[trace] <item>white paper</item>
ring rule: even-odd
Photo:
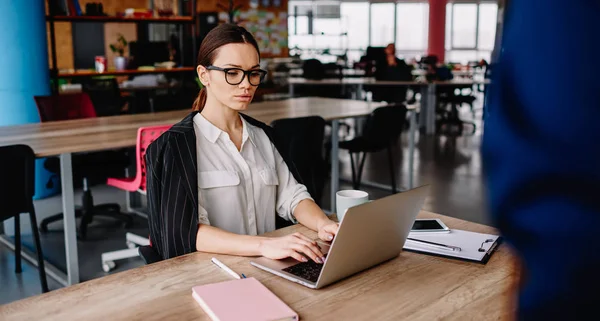
[[[410,233],[408,237],[421,240],[459,247],[461,248],[461,251],[456,251],[441,249],[430,246],[420,243],[407,240],[404,246],[405,249],[420,251],[471,260],[481,261],[495,243],[499,236],[453,229],[450,233],[440,233],[436,234],[432,233],[425,235],[418,232]],[[481,247],[486,251],[483,252],[478,251]],[[484,242],[487,240],[494,240],[491,242]]]

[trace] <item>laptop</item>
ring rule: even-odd
[[[318,242],[322,252],[327,253],[325,264],[318,264],[310,260],[306,262],[300,262],[292,258],[281,260],[274,260],[262,257],[250,262],[253,266],[313,289],[318,289],[398,256],[402,250],[407,237],[412,227],[416,217],[421,209],[429,192],[429,186],[424,186],[396,194],[357,206],[349,208],[346,213],[335,238],[329,245],[324,242]]]

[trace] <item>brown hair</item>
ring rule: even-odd
[[[197,65],[208,66],[212,64],[216,56],[217,50],[222,46],[233,43],[247,43],[252,45],[256,50],[260,58],[260,53],[258,45],[253,35],[243,27],[228,23],[226,24],[221,24],[210,31],[203,40],[200,46],[197,58]],[[203,87],[200,91],[196,99],[193,104],[192,111],[201,111],[205,105],[207,96],[206,89]]]

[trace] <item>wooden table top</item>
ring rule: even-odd
[[[194,67],[176,67],[174,68],[158,68],[146,69],[124,70],[119,71],[115,70],[108,70],[104,72],[100,73],[93,70],[79,70],[64,72],[59,72],[58,75],[59,78],[89,77],[102,76],[120,76],[135,75],[148,74],[169,73],[188,72],[192,72],[197,69]]]
[[[64,153],[86,152],[109,149],[114,149],[134,146],[136,142],[137,131],[139,127],[177,123],[191,111],[187,110],[174,111],[144,114],[114,116],[30,124],[0,127],[0,145],[23,144],[29,145],[34,151],[37,157],[55,156]],[[355,117],[369,114],[375,108],[384,105],[380,103],[373,103],[347,99],[313,98],[309,97],[275,101],[253,103],[245,113],[265,123],[269,123],[277,119],[318,115],[327,120]]]
[[[431,84],[427,82],[412,80],[414,81],[395,81],[377,80],[371,77],[345,78],[328,78],[319,80],[293,77],[288,78],[288,84],[299,85],[365,85],[398,86],[402,85],[421,86],[426,86]],[[449,81],[434,81],[433,83],[437,85],[466,85],[489,84],[491,83],[489,79],[481,80],[477,80],[461,78],[457,78]]]
[[[210,320],[192,297],[191,290],[193,286],[231,280],[230,276],[219,269],[210,262],[211,257],[216,257],[235,271],[256,278],[299,314],[302,320],[431,320],[436,319],[463,320],[467,319],[486,320],[506,319],[512,315],[511,292],[514,272],[513,257],[506,246],[501,245],[486,265],[408,252],[403,252],[396,258],[319,290],[310,289],[250,266],[250,258],[208,254],[198,252],[108,276],[0,306],[0,319],[5,320],[164,320]],[[441,218],[449,227],[487,233],[496,233],[494,228],[427,212],[421,212],[419,218]],[[315,233],[299,225],[269,233],[274,237],[294,232],[301,232],[312,238],[317,238]]]

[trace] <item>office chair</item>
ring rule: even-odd
[[[145,157],[147,147],[161,135],[169,129],[172,125],[162,125],[160,126],[143,127],[138,129],[136,148],[136,174],[134,177],[118,178],[108,178],[107,185],[116,187],[127,192],[138,192],[146,196],[146,162]],[[129,249],[121,250],[101,254],[102,268],[106,273],[116,267],[115,260],[119,260],[127,258],[135,257],[139,255],[143,258],[143,254],[138,252],[138,247],[150,246],[150,239],[128,233],[126,235],[126,243]],[[151,248],[142,250],[144,253],[156,252]]]
[[[367,153],[376,152],[387,149],[388,155],[391,184],[393,194],[397,191],[396,186],[393,155],[392,148],[394,144],[400,136],[405,126],[407,110],[404,104],[398,105],[390,105],[377,108],[368,116],[363,129],[362,135],[348,141],[341,141],[338,148],[348,150],[350,154],[352,174],[353,188],[358,190],[360,187],[362,174]]]
[[[279,152],[285,157],[293,162],[295,167],[294,169],[299,175],[302,183],[306,186],[309,193],[318,205],[321,205],[321,201],[326,180],[328,175],[327,164],[324,158],[324,141],[325,123],[324,119],[318,116],[312,116],[308,117],[273,120],[271,125],[274,130],[274,136],[277,144],[280,148]]]
[[[37,254],[39,275],[42,292],[49,292],[46,278],[44,262],[39,233],[37,226],[35,210],[33,200],[35,185],[35,156],[33,151],[29,146],[23,145],[0,146],[0,169],[2,180],[0,187],[0,223],[12,217],[14,218],[15,240],[15,273],[22,273],[21,257],[20,213],[29,213],[31,225],[31,229],[33,234]]]
[[[113,77],[109,78],[103,77],[93,77],[85,80],[82,84],[82,88],[83,92],[87,93],[92,102],[95,111],[98,117],[105,116],[109,116],[122,114],[123,107],[130,101],[122,96],[117,80]],[[132,100],[130,106],[134,105]]]
[[[83,206],[75,211],[77,217],[81,217],[78,236],[83,240],[87,237],[87,227],[92,221],[95,216],[106,216],[122,221],[128,227],[132,225],[132,218],[128,215],[121,213],[119,204],[108,204],[94,205],[89,183],[93,179],[104,174],[107,169],[123,169],[129,164],[128,157],[123,152],[102,152],[74,155],[73,160],[73,168],[82,173],[83,192],[82,201]],[[42,122],[72,119],[92,118],[97,116],[89,96],[85,93],[53,96],[34,96]],[[45,168],[57,176],[60,170],[60,162],[57,157],[47,158],[44,164]],[[64,214],[60,213],[42,220],[40,227],[41,232],[47,232],[48,224],[62,219]],[[52,178],[48,184],[52,185]]]
[[[476,123],[462,120],[459,116],[459,111],[458,107],[464,104],[470,105],[469,106],[474,119],[475,117],[475,113],[473,104],[476,98],[473,94],[472,96],[473,90],[472,85],[459,85],[455,86],[440,86],[437,93],[438,97],[438,105],[436,108],[436,133],[447,136],[454,137],[462,135],[466,126],[471,128],[470,134],[473,135],[476,131]],[[468,89],[471,91],[466,95],[462,94],[462,89]],[[457,94],[456,95],[456,90],[460,90],[461,94]]]
[[[302,68],[303,70],[303,78],[319,80],[325,78],[325,69],[323,64],[317,59],[308,59],[303,62]]]

